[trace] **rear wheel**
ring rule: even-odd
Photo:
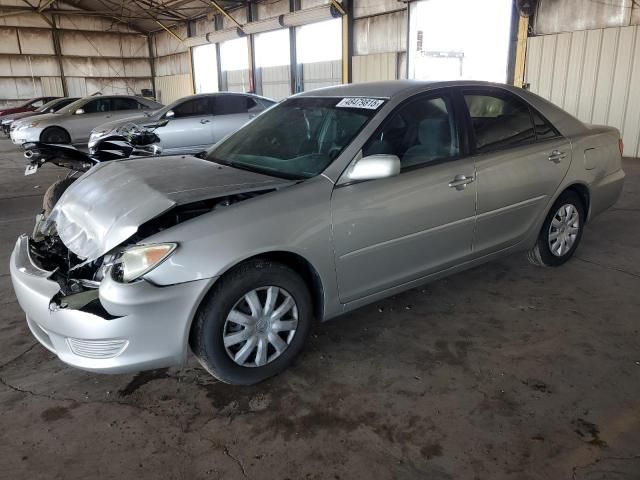
[[[248,385],[256,383],[279,373],[289,366],[302,349],[308,337],[313,321],[313,312],[310,294],[303,280],[295,271],[280,263],[263,260],[255,260],[244,263],[218,281],[195,318],[190,337],[191,348],[205,369],[215,377],[226,383]]]
[[[579,244],[582,236],[586,216],[582,200],[575,192],[566,191],[555,202],[546,218],[535,246],[528,254],[529,261],[536,266],[559,266],[565,263],[573,255]]]
[[[43,131],[40,138],[41,142],[45,143],[60,144],[67,144],[72,143],[69,134],[63,128],[57,127],[49,127]]]
[[[55,182],[47,189],[43,198],[43,205],[44,215],[48,216],[53,208],[64,192],[76,179],[76,178],[70,177],[66,178]]]

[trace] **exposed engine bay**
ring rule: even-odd
[[[274,190],[270,189],[264,191],[236,194],[213,199],[199,201],[188,204],[178,205],[159,216],[141,225],[133,236],[110,252],[94,260],[87,261],[74,254],[63,242],[55,230],[50,226],[43,232],[41,228],[43,224],[43,219],[41,219],[29,243],[31,259],[43,270],[54,272],[50,278],[60,285],[60,297],[79,294],[88,290],[96,290],[96,294],[93,298],[97,298],[97,290],[105,274],[110,274],[118,280],[118,255],[126,246],[135,244],[152,235],[181,223],[218,209],[224,208],[269,192]]]

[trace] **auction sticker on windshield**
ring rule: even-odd
[[[375,110],[382,104],[384,103],[384,100],[373,98],[349,97],[342,99],[335,107],[348,108],[355,108]]]

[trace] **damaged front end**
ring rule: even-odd
[[[170,157],[153,159],[148,165],[144,159],[133,162],[114,162],[105,167],[100,165],[83,176],[66,191],[47,218],[40,217],[31,237],[24,235],[19,238],[11,258],[11,276],[16,296],[27,317],[28,325],[36,338],[63,361],[82,369],[114,373],[164,367],[179,364],[187,357],[189,326],[200,301],[216,279],[208,278],[161,286],[145,279],[145,274],[172,254],[179,243],[144,244],[146,238],[179,224],[281,188],[291,182],[248,172],[244,172],[190,157],[180,159],[179,167],[173,162],[174,171],[188,166],[185,174],[170,182],[148,166],[160,168]]]

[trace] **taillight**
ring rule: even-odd
[[[622,138],[620,138],[619,141],[619,150],[622,157],[623,155],[624,147],[624,143]]]

